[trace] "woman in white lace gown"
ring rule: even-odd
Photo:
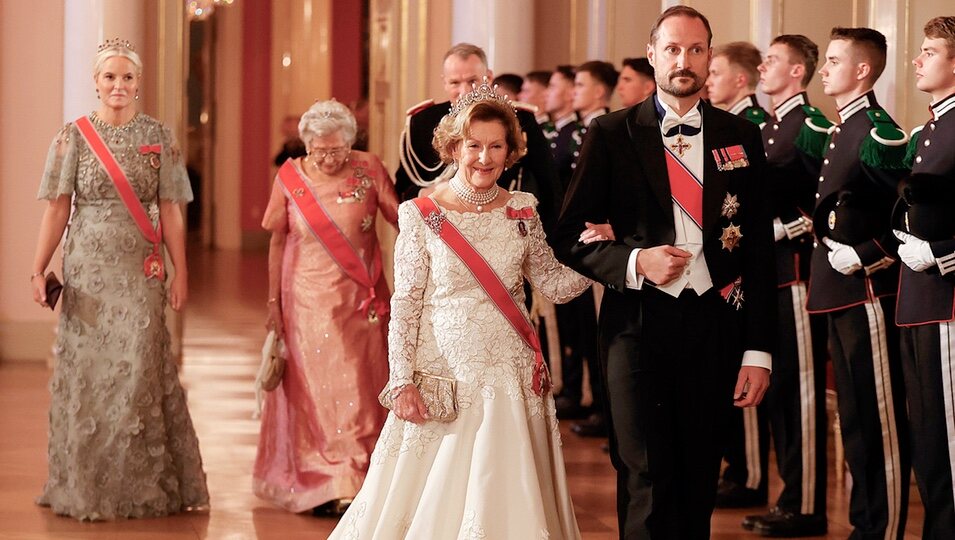
[[[426,223],[412,200],[399,206],[399,234],[395,248],[395,283],[389,339],[390,380],[387,389],[395,401],[377,444],[364,485],[330,539],[575,539],[580,537],[567,485],[553,398],[549,393],[535,394],[533,382],[535,356],[462,261]],[[557,303],[569,301],[590,286],[590,281],[558,263],[547,246],[532,194],[500,191],[495,180],[523,154],[525,148],[516,116],[505,98],[494,98],[478,90],[462,97],[436,131],[434,144],[446,162],[454,161],[458,168],[453,180],[437,188],[431,197],[441,213],[489,263],[525,316],[523,283],[525,277],[547,298]],[[417,388],[411,383],[414,370],[456,378],[459,416],[449,424],[430,420]]]

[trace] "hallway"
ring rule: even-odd
[[[323,539],[334,526],[334,520],[286,513],[259,500],[251,493],[251,472],[258,434],[258,421],[251,418],[255,405],[252,384],[258,365],[265,315],[265,255],[227,251],[190,253],[191,296],[186,316],[182,381],[188,392],[190,408],[200,442],[212,500],[210,513],[92,524],[55,516],[50,510],[32,504],[39,493],[46,475],[47,369],[40,363],[0,363],[0,539],[23,540],[58,539],[284,539]],[[616,539],[613,471],[597,440],[580,438],[570,433],[568,421],[562,427],[567,473],[583,538],[590,540]],[[829,482],[829,539],[845,538],[850,531],[847,518],[847,487]],[[713,538],[720,540],[759,538],[739,528],[741,518],[752,511],[718,511],[714,517]],[[920,538],[922,510],[913,484],[907,538]],[[771,477],[771,493],[779,492],[778,477]]]

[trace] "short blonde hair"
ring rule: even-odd
[[[135,66],[137,76],[142,76],[143,65],[139,56],[134,50],[122,45],[113,45],[98,52],[95,58],[93,70],[94,79],[99,75],[102,70],[103,66],[108,59],[117,56],[127,58]]]
[[[355,141],[357,130],[357,123],[351,111],[344,105],[334,99],[324,101],[317,101],[302,115],[298,126],[300,137],[307,147],[312,137],[329,135],[340,131],[347,146],[351,147]]]
[[[455,115],[448,114],[443,118],[435,129],[432,143],[443,163],[450,163],[454,161],[453,153],[468,135],[472,121],[499,122],[505,129],[505,140],[508,151],[505,166],[510,167],[519,159],[525,155],[527,150],[522,130],[513,108],[507,104],[490,100],[484,100],[473,103]]]

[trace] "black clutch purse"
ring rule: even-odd
[[[45,278],[45,291],[48,305],[51,310],[54,310],[63,288],[64,287],[53,272],[49,272]]]

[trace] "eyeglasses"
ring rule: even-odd
[[[346,147],[338,147],[336,148],[325,149],[319,148],[312,148],[310,154],[316,161],[324,161],[327,157],[331,157],[334,161],[346,155],[350,149]]]

